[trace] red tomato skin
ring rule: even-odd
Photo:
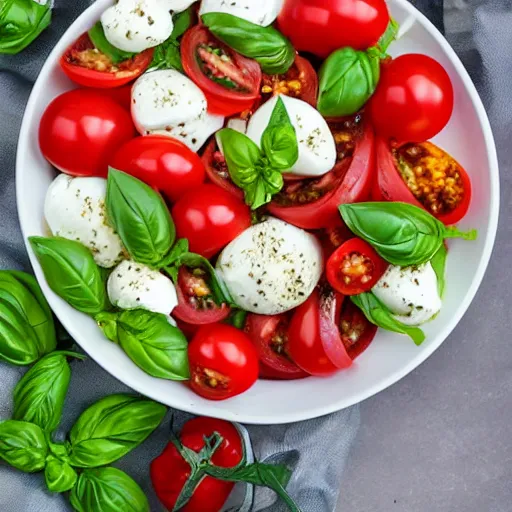
[[[383,275],[388,265],[368,243],[358,238],[352,238],[341,245],[330,257],[327,263],[326,270],[326,276],[332,288],[344,295],[356,295],[370,290]],[[363,285],[346,284],[340,279],[339,272],[341,262],[345,256],[354,252],[360,253],[370,259],[374,266],[372,279]]]
[[[196,57],[196,49],[199,44],[215,41],[222,47],[226,46],[216,40],[204,26],[196,25],[185,33],[181,42],[181,57],[184,70],[187,75],[203,92],[207,98],[208,110],[211,114],[230,116],[251,108],[260,95],[260,86],[262,78],[261,68],[257,62],[242,56],[231,50],[230,52],[236,65],[247,71],[246,75],[250,77],[253,87],[251,91],[246,93],[232,91],[211,80],[203,74]]]
[[[53,100],[46,109],[42,116],[39,127],[39,143],[42,154],[52,165],[62,172],[75,176],[95,176],[106,177],[108,172],[108,163],[113,152],[133,137],[135,132],[130,114],[112,99],[94,91],[79,89],[64,93]]]
[[[82,50],[95,48],[87,33],[85,33],[71,45],[62,56],[60,60],[60,65],[65,74],[73,81],[78,84],[86,87],[101,88],[114,88],[122,86],[134,80],[144,72],[150,64],[153,57],[154,49],[149,49],[139,54],[134,58],[129,70],[114,72],[98,71],[73,64],[70,60],[70,51],[73,49]]]
[[[204,398],[215,400],[223,400],[240,394],[248,390],[257,381],[259,369],[257,352],[246,334],[232,326],[225,324],[215,324],[202,327],[191,342],[188,349],[191,373],[190,385],[193,391]],[[212,370],[226,378],[227,384],[213,388],[202,383],[200,377],[204,369]]]
[[[176,322],[177,326],[182,332],[186,337],[188,341],[191,341],[200,328],[202,326],[195,324],[190,324],[181,320],[178,318],[174,318],[174,311],[173,309],[172,315]]]
[[[340,224],[340,216],[338,208],[340,204],[363,202],[370,198],[375,171],[374,136],[371,126],[366,122],[362,138],[358,142],[348,170],[338,187],[318,200],[307,205],[283,207],[274,202],[269,204],[268,209],[271,214],[298,227],[305,229],[317,229],[334,227]],[[342,161],[339,165],[345,165]]]
[[[178,238],[188,238],[190,251],[200,254],[209,259],[251,225],[251,217],[249,209],[244,203],[225,190],[212,184],[203,184],[180,198],[175,204],[172,210],[172,216],[175,222]]]
[[[383,65],[381,77],[377,88],[369,103],[369,111],[371,120],[378,135],[388,139],[395,139],[397,143],[408,142],[423,142],[433,137],[443,129],[451,118],[454,102],[454,91],[449,75],[440,63],[428,56],[419,54],[406,54],[398,57]]]
[[[309,374],[300,369],[298,373],[288,373],[277,370],[266,365],[260,361],[259,368],[259,378],[263,380],[281,380],[279,381],[288,380],[299,380],[310,376]]]
[[[278,28],[284,35],[288,36],[297,50],[310,52],[322,58],[326,58],[329,54],[338,49],[347,46],[360,50],[364,50],[376,44],[386,29],[390,19],[385,0],[285,0],[284,5],[278,17]]]
[[[354,360],[362,354],[369,346],[377,333],[378,327],[368,321],[360,309],[350,300],[344,301],[341,313],[340,322],[346,320],[352,323],[355,322],[365,326],[363,336],[354,344],[349,343],[342,335],[342,339],[349,357]]]
[[[132,84],[128,84],[120,87],[110,88],[86,88],[84,89],[94,91],[112,99],[126,110],[126,111],[131,112],[131,96]]]
[[[191,420],[185,424],[179,437],[184,446],[198,452],[204,447],[204,436],[210,437],[214,432],[218,432],[224,440],[212,457],[213,464],[222,467],[233,467],[241,462],[243,454],[242,441],[236,427],[229,422],[203,417],[199,417]],[[162,504],[169,510],[173,509],[180,492],[190,473],[190,467],[180,454],[172,442],[166,446],[162,453],[151,462],[150,473],[153,486]],[[233,488],[235,483],[221,481],[210,477],[205,477],[198,486],[190,500],[185,507],[180,510],[184,512],[219,512],[222,508]]]
[[[155,135],[134,138],[123,145],[113,156],[111,166],[132,175],[158,190],[171,202],[175,202],[187,192],[198,187],[205,181],[205,169],[200,157],[179,140],[170,137]]]
[[[310,375],[319,376],[328,376],[338,371],[338,368],[328,358],[324,349],[320,335],[319,292],[315,290],[308,300],[296,309],[291,321],[289,329],[289,351],[292,358],[298,366]]]

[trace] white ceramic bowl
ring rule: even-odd
[[[436,139],[437,143],[454,155],[467,170],[472,179],[474,194],[471,208],[461,227],[478,229],[479,237],[476,242],[452,241],[447,266],[447,290],[442,312],[435,320],[425,326],[427,341],[418,348],[408,338],[380,330],[371,346],[348,371],[341,372],[329,378],[310,378],[300,381],[282,382],[260,381],[245,394],[223,402],[212,402],[200,398],[182,384],[152,378],[138,369],[118,347],[104,338],[92,319],[72,309],[48,288],[39,265],[31,249],[27,246],[36,275],[55,313],[72,336],[92,358],[115,377],[140,393],[180,410],[247,423],[274,424],[308,419],[336,411],[366,399],[401,379],[433,353],[449,335],[466,311],[480,284],[490,257],[496,233],[499,207],[499,174],[495,147],[489,123],[481,101],[465,69],[448,43],[429,21],[405,0],[389,0],[391,13],[401,24],[404,36],[390,48],[393,55],[414,52],[430,55],[442,63],[451,77],[455,91],[455,106],[453,116],[448,126]],[[37,145],[38,124],[43,111],[53,98],[74,86],[59,69],[58,59],[68,45],[97,21],[112,0],[98,0],[74,22],[51,53],[40,74],[27,105],[19,140],[17,163],[17,196],[20,220],[24,236],[47,234],[43,217],[44,194],[56,173],[42,156]]]

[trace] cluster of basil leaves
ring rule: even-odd
[[[346,225],[355,235],[369,243],[385,261],[395,266],[406,267],[419,265],[430,262],[436,274],[439,294],[443,296],[445,285],[445,269],[447,253],[445,240],[449,238],[462,238],[468,240],[475,240],[477,235],[475,229],[464,233],[453,226],[446,226],[428,212],[416,206],[399,202],[371,202],[367,203],[345,204],[338,207]],[[418,346],[426,339],[421,328],[406,325],[396,319],[386,306],[379,301],[371,291],[350,297],[352,301],[360,308],[370,322],[387,330],[409,335]]]
[[[279,192],[282,188],[284,183],[282,173],[288,170],[296,163],[299,153],[297,138],[295,129],[291,122],[282,98],[278,97],[268,125],[261,137],[261,148],[246,135],[230,128],[224,128],[216,134],[223,151],[230,176],[234,183],[245,192],[245,202],[253,209],[256,209],[271,201],[273,195]]]

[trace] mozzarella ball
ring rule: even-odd
[[[417,266],[403,268],[391,265],[373,288],[374,295],[394,314],[396,319],[407,325],[420,325],[428,321],[440,311],[442,304],[438,289],[437,277],[431,263],[427,263]]]
[[[141,264],[126,259],[116,267],[109,276],[107,287],[109,299],[113,305],[123,309],[134,309],[141,308],[154,312],[169,315],[178,303],[175,287],[171,280],[159,272]]]
[[[261,26],[267,26],[273,23],[276,19],[282,7],[284,0],[202,0],[199,15],[201,15],[212,12],[219,12],[231,14]]]
[[[248,125],[247,134],[254,142],[260,146],[263,133],[268,125],[279,96],[283,101],[291,122],[296,131],[299,150],[298,160],[288,172],[299,176],[310,177],[321,176],[332,170],[336,162],[336,145],[332,134],[326,121],[317,110],[307,103],[301,100],[283,95],[275,96],[258,109],[251,118]]]
[[[217,269],[237,305],[250,312],[267,315],[277,314],[293,309],[305,301],[317,285],[323,270],[322,249],[316,237],[283,221],[274,218],[270,218],[264,222],[250,227],[225,247],[217,262]]]
[[[108,269],[113,266],[123,258],[123,246],[120,238],[106,222],[106,209],[105,204],[107,183],[106,179],[96,177],[74,178],[65,174],[60,174],[52,183],[48,189],[45,200],[44,212],[47,223],[53,235],[78,241],[90,249],[97,264]]]
[[[197,0],[159,0],[160,3],[164,5],[166,9],[171,11],[177,13],[184,11],[193,4]]]

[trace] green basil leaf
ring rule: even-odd
[[[102,312],[95,316],[95,319],[98,325],[109,340],[118,343],[118,327],[117,320],[120,313]]]
[[[374,93],[380,78],[380,60],[378,56],[368,52],[357,51],[348,47],[333,52],[324,62],[319,73],[319,89],[318,110],[324,117],[338,117],[351,115],[357,113]]]
[[[58,295],[76,309],[84,313],[94,315],[108,308],[108,301],[105,289],[105,283],[101,272],[89,250],[78,242],[58,237],[47,238],[34,236],[29,238],[30,243],[40,263],[49,286]]]
[[[179,239],[174,245],[169,253],[162,262],[162,266],[169,266],[175,264],[183,254],[187,253],[189,249],[189,244],[187,239]]]
[[[71,372],[67,359],[68,355],[83,358],[80,354],[61,352],[53,352],[39,361],[23,376],[14,389],[14,408],[13,419],[34,423],[50,434],[60,423],[65,399],[69,385]]]
[[[77,512],[150,512],[150,507],[147,498],[142,490],[134,480],[121,470],[110,467],[83,471],[70,495],[70,503]]]
[[[292,65],[296,56],[295,49],[289,40],[277,30],[271,26],[263,27],[233,15],[225,13],[207,13],[202,16],[202,21],[215,36],[240,54],[253,59],[259,63],[264,73],[272,75],[286,73]]]
[[[70,435],[70,448],[69,463],[75,467],[90,468],[109,464],[124,456],[144,441],[160,424],[166,413],[166,407],[151,400],[130,395],[117,394],[106,397],[98,401],[83,412],[71,430]]]
[[[398,22],[392,18],[390,18],[390,21],[384,34],[382,35],[377,44],[378,49],[384,54],[386,53],[388,48],[393,41],[396,40],[398,32],[400,26]]]
[[[123,172],[110,168],[108,178],[106,205],[110,222],[115,228],[129,253],[135,261],[153,267],[158,267],[172,247],[175,239],[175,227],[166,204],[160,194],[141,181]]]
[[[181,60],[180,44],[172,36],[169,39],[155,48],[152,61],[148,69],[148,71],[163,69],[175,69],[181,72],[184,72]]]
[[[178,328],[170,324],[168,318],[164,315],[140,309],[123,311],[119,316],[117,322],[117,336],[119,345],[135,364],[145,372],[154,377],[172,380],[186,380],[190,378],[188,359],[188,345],[186,337]]]
[[[477,231],[462,232],[454,227],[447,227],[429,213],[422,209],[413,205],[399,202],[373,202],[371,203],[343,204],[339,208],[343,219],[352,232],[372,245],[381,256],[390,263],[403,267],[422,264],[432,259],[443,243],[445,238],[462,238],[468,240],[475,240]]]
[[[98,50],[105,55],[115,64],[134,58],[138,54],[126,52],[115,47],[106,38],[101,21],[98,21],[88,32],[89,37],[97,50]]]
[[[191,6],[184,11],[177,13],[173,14],[173,23],[174,25],[171,37],[177,40],[180,37],[190,28],[193,22],[193,7]]]
[[[19,470],[30,473],[36,472],[42,470],[45,466],[46,457],[48,452],[48,447],[43,430],[38,426],[31,423],[13,420],[8,420],[0,423],[0,458],[4,460],[13,467]]]
[[[425,335],[420,328],[406,325],[397,320],[381,302],[370,292],[364,293],[350,297],[353,303],[360,308],[363,313],[370,322],[386,330],[410,336],[416,345],[421,345],[425,339]]]
[[[242,310],[239,309],[237,310],[232,311],[226,322],[227,323],[243,331],[248,313],[249,312]]]
[[[57,493],[61,493],[69,491],[75,486],[78,476],[76,472],[69,464],[58,459],[52,456],[49,456],[45,468],[45,481],[48,489],[52,492]]]
[[[44,29],[48,27],[51,21],[51,4],[50,0],[44,2],[37,2],[33,0],[2,0],[0,3],[0,53],[12,54],[16,54],[20,52],[36,39]]]
[[[431,264],[436,275],[437,279],[439,295],[442,299],[444,294],[445,288],[445,273],[447,254],[447,249],[445,245],[446,244],[442,244],[431,260]]]

